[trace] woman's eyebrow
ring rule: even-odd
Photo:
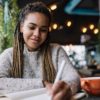
[[[34,23],[33,23],[28,23],[33,25],[36,26],[38,25]]]
[[[33,23],[28,23],[34,26],[39,26],[37,24]],[[47,25],[45,25],[43,26],[40,27],[48,28],[50,26]]]

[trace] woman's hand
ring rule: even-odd
[[[72,96],[72,93],[70,88],[67,83],[64,82],[64,81],[60,81],[54,84],[48,83],[49,82],[44,82],[46,87],[48,90],[48,91],[52,98],[52,100],[71,100]]]

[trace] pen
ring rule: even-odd
[[[58,82],[60,80],[64,67],[65,61],[62,61],[61,65],[59,69],[56,77],[54,83]]]
[[[64,67],[65,61],[62,61],[61,65],[58,71],[57,75],[55,79],[54,84],[60,80]],[[48,96],[48,100],[52,100],[52,96]]]

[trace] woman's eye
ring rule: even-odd
[[[36,28],[34,27],[29,27],[29,29],[33,30],[34,29]]]
[[[41,29],[41,32],[48,32],[48,29]]]

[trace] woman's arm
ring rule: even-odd
[[[43,87],[42,80],[38,78],[34,78],[30,79],[26,78],[28,79],[24,78],[10,78],[9,73],[10,67],[11,69],[12,59],[12,49],[11,48],[6,50],[0,55],[0,89],[4,90],[6,92],[12,92],[26,90],[37,88]]]
[[[62,73],[61,77],[59,81],[53,84],[49,83],[46,83],[45,85],[48,90],[48,91],[52,98],[52,100],[72,100],[72,95],[76,93],[79,89],[80,85],[80,78],[77,72],[72,65],[65,51],[60,47],[56,48],[55,47],[53,54],[53,61],[54,61],[53,63],[57,66],[55,66],[58,73],[59,71],[63,61],[65,61],[64,68],[63,72]]]
[[[16,78],[0,78],[0,89],[5,91],[7,93],[19,91],[28,90],[32,89],[41,88],[43,87],[42,80],[40,79],[34,79],[36,78],[32,79],[28,79]]]
[[[80,88],[80,77],[77,71],[72,64],[69,59],[66,53],[63,48],[60,47],[57,53],[58,57],[58,71],[61,65],[61,63],[64,59],[65,63],[65,65],[61,78],[61,80],[65,81],[71,88],[73,94],[75,94]]]

